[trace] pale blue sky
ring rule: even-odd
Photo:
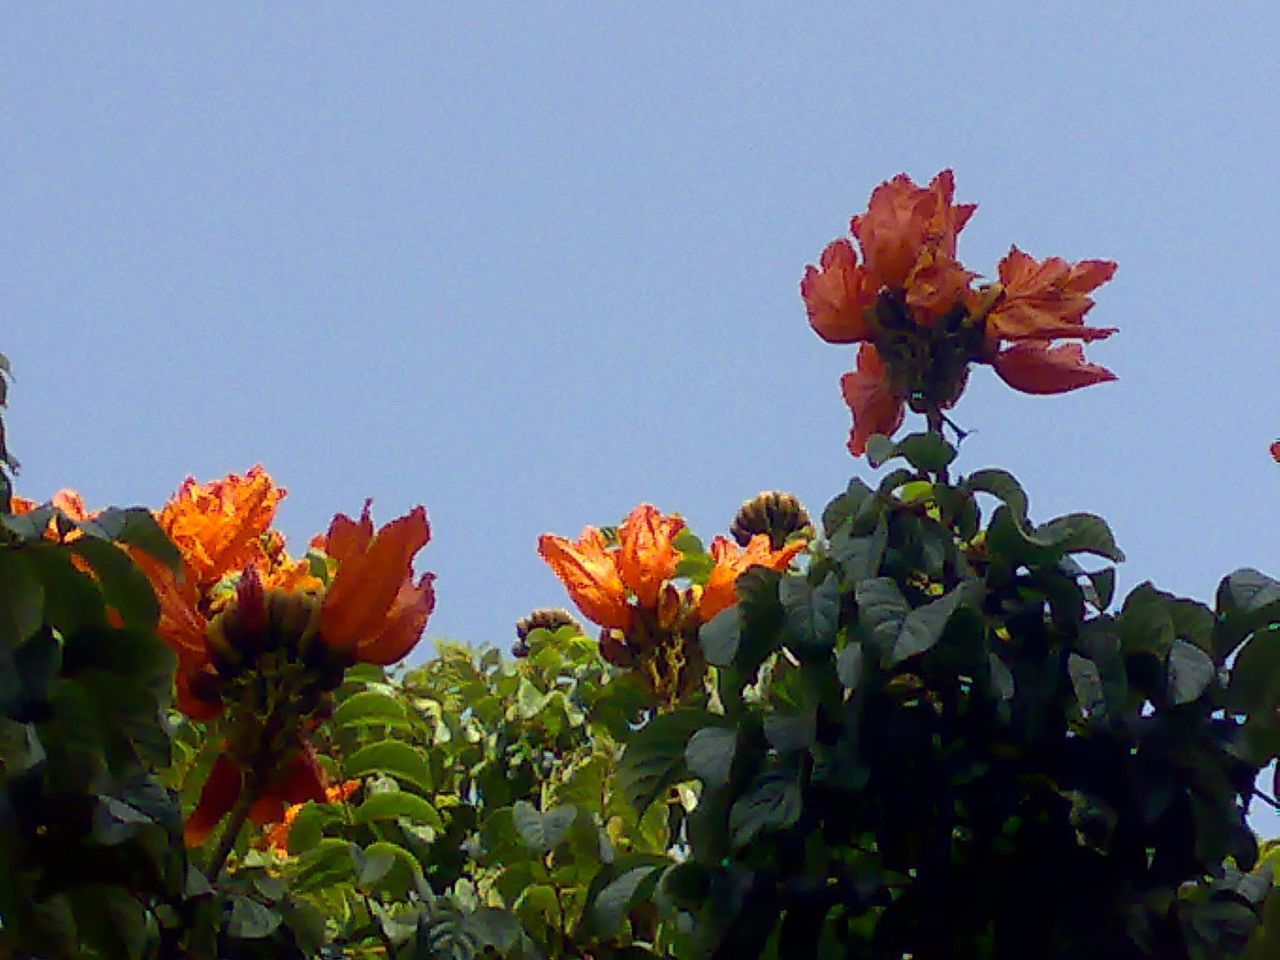
[[[25,494],[43,499],[63,484],[81,488],[90,503],[161,503],[187,472],[204,479],[261,462],[290,490],[279,521],[299,546],[333,514],[373,495],[378,519],[425,502],[436,530],[425,564],[439,574],[439,606],[428,633],[509,644],[515,618],[565,597],[534,551],[538,533],[612,522],[643,499],[684,514],[706,538],[724,528],[740,501],[769,486],[795,491],[815,512],[864,466],[844,451],[849,419],[837,386],[853,350],[825,345],[808,330],[796,283],[882,178],[955,168],[959,200],[980,203],[959,250],[970,268],[988,273],[1013,241],[1035,256],[1106,257],[1121,264],[1090,319],[1122,332],[1089,352],[1122,379],[1058,399],[1016,395],[980,368],[954,417],[971,429],[958,468],[1003,465],[1024,479],[1037,520],[1078,508],[1106,514],[1129,558],[1121,577],[1209,599],[1221,575],[1242,564],[1280,573],[1280,472],[1265,448],[1280,432],[1276,158],[1280,153],[1280,16],[1274,2],[1074,3],[431,4],[7,4],[0,14],[0,341],[17,372],[8,421]]]

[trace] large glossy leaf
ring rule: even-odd
[[[662,791],[688,774],[685,759],[686,746],[696,731],[720,721],[704,711],[686,709],[658,715],[642,728],[634,733],[627,745],[617,772],[617,780],[627,800],[638,813],[643,813]]]
[[[735,801],[730,811],[729,822],[734,846],[740,848],[749,844],[763,833],[784,829],[794,824],[800,816],[802,808],[801,792],[795,774],[788,771],[779,771],[764,775],[745,793]]]
[[[782,577],[779,586],[779,598],[783,608],[788,641],[802,648],[831,649],[836,642],[840,597],[839,584],[835,574],[829,574],[816,586],[811,585],[805,575],[795,574]]]
[[[438,831],[444,831],[444,823],[439,813],[433,805],[422,797],[406,792],[393,790],[372,794],[355,811],[354,818],[356,823],[368,823],[381,820],[402,818],[410,822],[431,827]]]
[[[357,778],[376,773],[386,773],[425,792],[430,792],[432,788],[431,771],[424,752],[403,741],[388,739],[363,747],[350,756],[344,765],[345,772],[348,777]]]

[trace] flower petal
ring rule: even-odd
[[[424,508],[417,506],[410,513],[383,526],[361,552],[356,552],[344,543],[341,548],[346,554],[326,594],[320,614],[319,631],[325,642],[338,650],[355,650],[360,643],[369,641],[381,634],[387,615],[406,581],[412,578],[412,558],[430,540],[430,529]]]
[[[828,245],[821,255],[820,268],[808,265],[800,286],[811,326],[817,334],[829,343],[853,343],[870,339],[871,333],[865,315],[866,310],[874,305],[877,289],[875,282],[857,263],[857,256],[851,243],[845,239],[839,239]]]
[[[905,417],[904,400],[894,390],[888,379],[887,371],[874,345],[863,344],[859,350],[856,369],[842,377],[842,388],[845,400],[852,412],[854,421],[848,445],[851,455],[858,456],[864,455],[867,441],[874,434],[891,435],[900,427]]]
[[[1021,341],[996,355],[991,362],[997,374],[1009,385],[1018,390],[1033,394],[1053,394],[1066,392],[1098,383],[1116,380],[1115,374],[1101,366],[1085,361],[1083,347],[1076,342],[1053,346],[1043,341]]]
[[[603,627],[626,630],[631,620],[631,608],[627,602],[628,594],[617,568],[613,554],[607,551],[603,536],[597,528],[587,527],[576,543],[560,536],[545,533],[539,539],[538,553],[564,585],[575,603],[586,617]]]
[[[411,580],[406,580],[387,614],[382,631],[373,639],[356,643],[356,656],[359,661],[386,666],[403,659],[419,641],[435,605],[434,574],[426,573],[415,586]]]
[[[656,607],[663,582],[673,576],[682,554],[673,545],[673,539],[685,526],[685,520],[677,516],[665,516],[652,504],[641,504],[631,511],[619,528],[620,547],[616,560],[616,565],[623,582],[634,592],[640,606],[649,609]]]
[[[188,846],[198,846],[203,843],[226,814],[235,806],[242,790],[242,775],[239,767],[226,753],[218,755],[202,788],[199,800],[196,807],[184,825],[184,840]]]

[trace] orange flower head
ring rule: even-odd
[[[71,521],[82,522],[96,516],[97,511],[92,512],[87,511],[82,495],[73,489],[65,488],[57,491],[49,501],[50,505],[60,510]],[[30,513],[43,505],[36,501],[16,495],[11,495],[10,512],[15,516]],[[80,537],[81,531],[72,529],[64,538],[59,529],[58,518],[50,518],[44,537],[49,540],[69,542]]]
[[[609,548],[600,529],[588,526],[576,542],[549,533],[539,538],[539,554],[562,582],[583,614],[602,627],[626,631],[633,622],[632,594],[638,607],[656,611],[664,582],[673,576],[682,554],[674,545],[674,539],[686,526],[682,517],[664,514],[651,504],[641,504],[632,511],[618,529],[618,547]]]
[[[722,611],[737,604],[736,581],[745,571],[754,566],[760,566],[779,571],[785,570],[796,556],[807,548],[807,541],[795,540],[778,550],[772,550],[768,534],[762,533],[753,536],[745,548],[741,548],[731,539],[721,536],[714,538],[709,550],[715,564],[702,591],[698,606],[699,619],[705,624]]]
[[[306,807],[305,803],[291,803],[285,808],[282,820],[268,826],[259,845],[282,854],[287,854],[292,825],[301,811]],[[348,780],[341,784],[325,787],[325,802],[330,804],[343,803],[353,795],[361,786],[361,780]]]
[[[861,245],[867,269],[880,285],[895,289],[903,289],[927,245],[946,257],[954,258],[957,237],[977,206],[953,204],[954,176],[950,170],[943,170],[925,188],[919,187],[905,172],[883,183],[873,191],[866,213],[853,217],[850,229]]]
[[[424,507],[417,506],[411,512],[384,525],[375,534],[370,514],[371,501],[366,501],[359,521],[342,514],[335,515],[325,539],[325,549],[339,567],[324,597],[320,612],[319,633],[326,644],[359,662],[387,665],[404,658],[419,641],[435,604],[434,574],[426,573],[414,581],[412,559],[430,541],[430,528]]]
[[[272,523],[279,502],[286,494],[259,465],[252,468],[243,476],[233,475],[201,485],[189,476],[158,515],[158,522],[180,551],[188,571],[201,589],[210,587],[229,573],[238,572],[252,562],[266,560],[261,539]]]
[[[856,251],[847,239],[838,239],[827,246],[821,255],[820,267],[808,266],[800,286],[811,326],[817,334],[829,343],[852,343],[871,339],[871,332],[865,312],[874,305],[878,289],[870,274],[858,264]]]

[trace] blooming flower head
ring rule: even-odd
[[[1009,385],[1028,393],[1060,393],[1116,378],[1109,370],[1085,361],[1081,343],[1108,338],[1116,329],[1084,326],[1084,317],[1094,304],[1090,294],[1114,275],[1115,263],[1090,259],[1073,264],[1056,256],[1039,261],[1014,246],[998,266],[999,282],[974,288],[978,276],[956,258],[958,237],[976,206],[954,203],[954,177],[945,169],[923,188],[902,173],[874,189],[866,212],[851,219],[851,238],[839,238],[826,247],[817,266],[808,266],[800,285],[811,327],[828,343],[860,343],[856,369],[843,377],[843,392],[855,420],[848,447],[855,457],[865,452],[867,438],[877,433],[891,434],[901,425],[907,407],[929,415],[931,428],[940,428],[941,412],[959,400],[972,362],[990,364]]]
[[[306,806],[305,802],[289,804],[284,810],[281,820],[271,824],[266,828],[259,845],[264,848],[269,849],[281,854],[287,854],[292,826],[298,815]],[[348,780],[342,783],[326,787],[324,791],[324,802],[330,804],[344,803],[360,789],[361,780]]]
[[[684,520],[676,515],[665,516],[652,504],[641,504],[633,510],[618,529],[618,546],[609,546],[601,530],[587,526],[576,542],[550,533],[539,538],[539,554],[552,568],[585,616],[601,626],[625,631],[630,627],[636,607],[656,611],[663,583],[674,575],[682,553],[674,545],[674,538],[685,528]]]
[[[738,578],[754,565],[777,571],[785,570],[796,556],[806,549],[808,543],[802,539],[793,541],[776,550],[772,549],[768,534],[760,533],[753,536],[745,549],[726,537],[717,537],[712,541],[710,552],[715,564],[702,591],[698,605],[698,613],[701,620],[707,622],[722,611],[737,603],[736,583]]]

